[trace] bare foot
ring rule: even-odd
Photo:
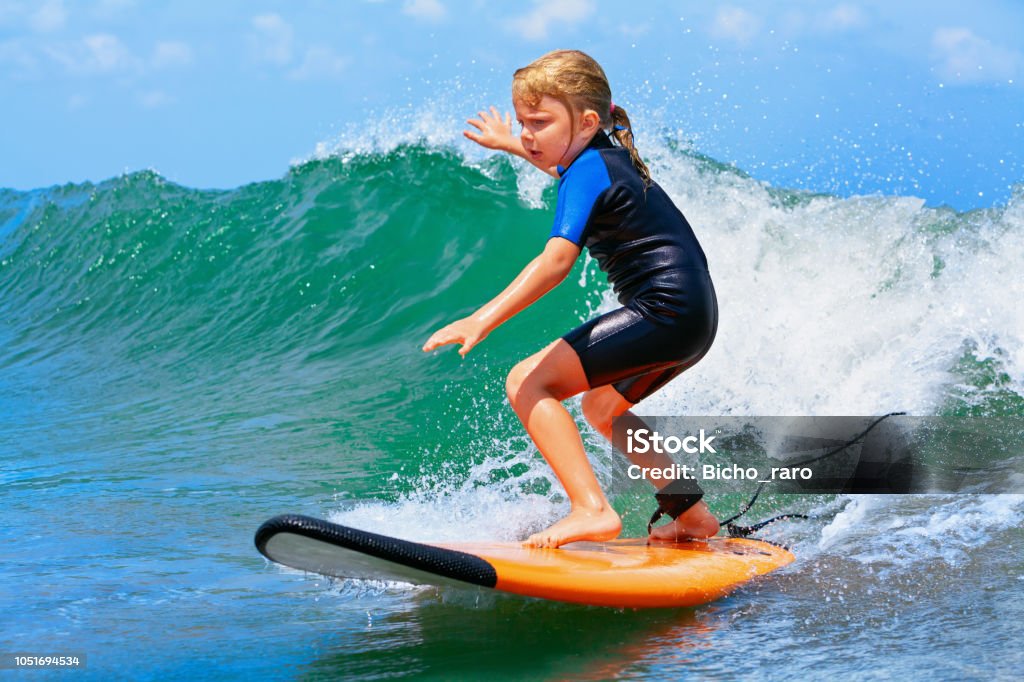
[[[523,544],[532,547],[556,547],[579,540],[602,541],[614,539],[621,532],[621,522],[619,517],[610,506],[606,505],[600,509],[579,508],[574,510],[566,517],[544,530],[530,536]]]
[[[651,535],[652,539],[668,541],[680,541],[696,539],[704,539],[714,536],[719,530],[719,523],[710,512],[705,502],[699,502],[671,523],[652,529]]]

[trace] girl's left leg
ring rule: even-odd
[[[594,429],[603,435],[620,453],[626,453],[634,464],[654,468],[663,468],[674,463],[667,455],[652,454],[648,455],[628,454],[624,440],[613,441],[613,420],[622,416],[638,419],[630,410],[635,404],[627,400],[613,385],[605,385],[588,391],[583,395],[581,406],[584,416]],[[690,539],[706,539],[719,533],[719,523],[711,513],[706,503],[702,499],[670,523],[652,529],[651,537],[660,540],[680,541]],[[663,482],[648,479],[657,490]],[[620,439],[624,436],[619,432]]]
[[[506,389],[511,404],[533,441],[554,471],[570,499],[571,511],[569,515],[545,530],[531,536],[524,544],[540,547],[555,547],[578,540],[602,541],[616,538],[621,529],[621,522],[602,491],[585,452],[577,425],[561,401],[589,389],[588,379],[576,353],[564,339],[558,339],[542,350],[517,364],[509,374]]]

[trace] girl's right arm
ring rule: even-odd
[[[494,329],[530,305],[565,279],[581,251],[580,247],[567,239],[551,237],[540,255],[533,259],[502,292],[470,316],[456,321],[435,332],[423,347],[422,351],[430,351],[444,344],[461,344],[460,355],[465,356],[471,348],[480,342]]]
[[[511,133],[511,116],[507,112],[503,120],[497,109],[492,106],[489,113],[485,111],[478,112],[480,119],[468,119],[466,123],[476,128],[481,132],[464,131],[465,137],[487,148],[510,153],[530,161],[529,157],[524,149],[520,138]],[[557,171],[553,168],[540,168],[546,173],[558,178]]]

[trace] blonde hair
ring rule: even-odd
[[[520,101],[535,108],[544,96],[550,96],[563,104],[573,117],[573,131],[575,132],[577,113],[590,108],[599,115],[601,127],[608,130],[618,143],[629,152],[633,164],[641,175],[645,185],[649,185],[651,181],[649,171],[635,147],[629,118],[626,111],[620,106],[612,103],[610,86],[603,70],[593,58],[578,50],[556,50],[546,54],[514,73],[512,89],[513,101]]]

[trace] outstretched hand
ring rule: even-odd
[[[458,352],[464,357],[471,349],[486,337],[489,331],[484,324],[470,317],[453,322],[438,330],[430,337],[422,349],[426,353],[442,345],[458,343],[462,345]]]
[[[464,136],[486,148],[509,152],[509,143],[512,136],[512,126],[510,114],[506,112],[504,119],[495,107],[491,105],[490,112],[482,111],[478,112],[479,119],[467,119],[467,124],[476,128],[481,132],[464,131]]]

